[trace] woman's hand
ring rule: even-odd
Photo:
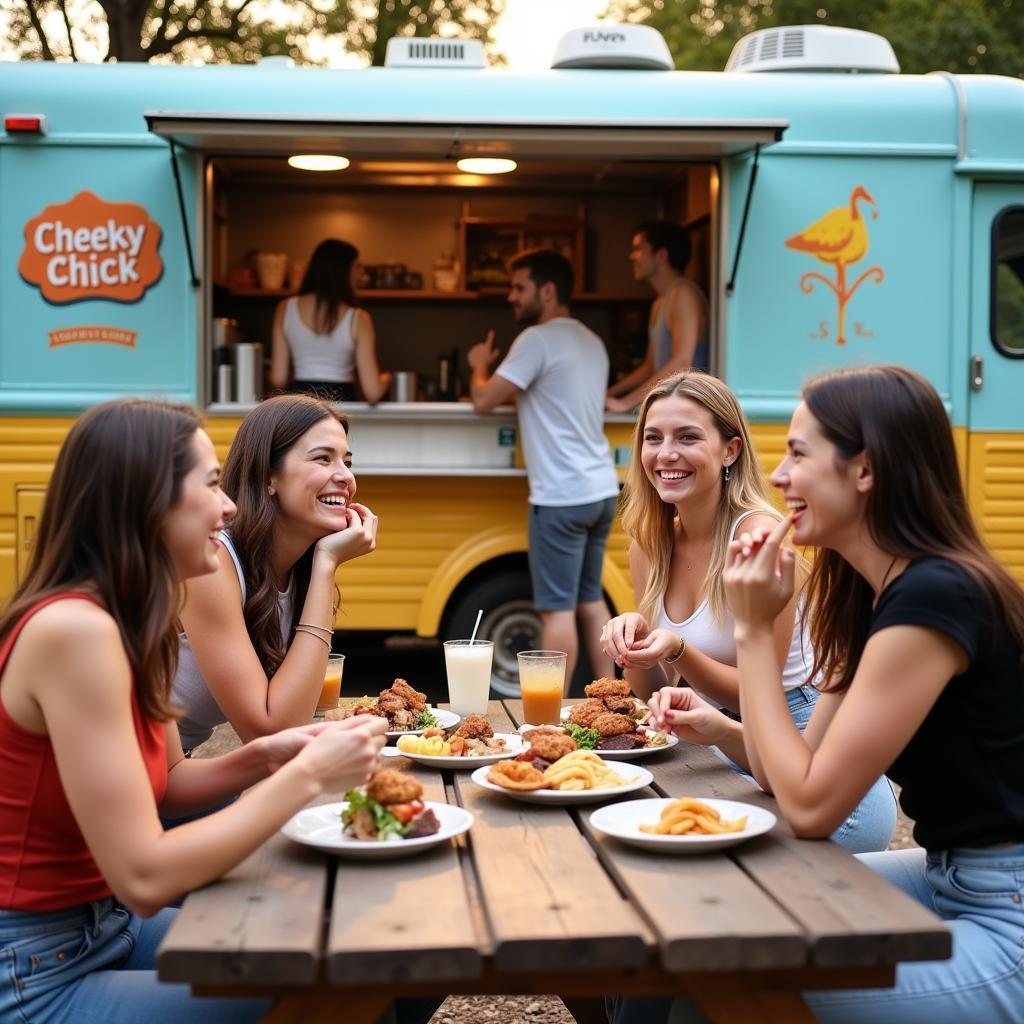
[[[731,725],[730,720],[691,689],[684,687],[663,687],[652,696],[648,704],[652,713],[651,725],[660,732],[673,732],[681,739],[707,746],[718,745]]]
[[[649,669],[655,667],[660,662],[676,654],[680,647],[680,636],[668,629],[656,629],[634,642],[619,663],[624,668],[634,668]]]
[[[792,524],[792,513],[770,531],[763,529],[743,534],[730,544],[723,578],[727,599],[735,620],[737,630],[756,631],[771,630],[775,619],[791,600],[794,595],[796,555],[792,548],[782,548],[781,543]]]
[[[293,758],[317,736],[326,729],[332,727],[332,723],[323,721],[281,730],[251,742],[264,758],[267,774],[272,774]],[[341,729],[351,729],[360,724],[362,716],[356,716],[336,723]]]
[[[315,552],[326,556],[332,560],[334,568],[343,563],[373,551],[375,547],[378,524],[378,519],[367,506],[357,503],[353,503],[345,508],[348,525],[343,529],[320,539],[316,544]]]
[[[611,619],[604,627],[600,638],[603,651],[618,665],[624,665],[623,658],[627,657],[634,643],[646,637],[649,631],[646,621],[639,613],[625,613]]]
[[[343,722],[327,722],[303,728],[317,730],[297,755],[326,792],[342,792],[365,783],[379,767],[379,754],[386,741],[387,720],[364,714]]]

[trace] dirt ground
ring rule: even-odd
[[[556,996],[503,996],[467,997],[451,996],[444,1002],[432,1019],[431,1024],[575,1024],[574,1019]],[[210,757],[234,748],[240,742],[230,726],[225,725],[218,728],[207,743],[196,749],[194,756]],[[895,833],[889,849],[901,849],[915,846],[911,834],[913,823],[900,812]]]

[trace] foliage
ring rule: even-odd
[[[721,70],[738,38],[756,29],[787,25],[822,23],[859,29],[878,33],[891,41],[904,73],[921,73],[942,69],[964,74],[973,72],[1017,76],[1024,76],[1024,0],[749,0],[735,3],[724,0],[609,0],[605,15],[613,20],[648,24],[663,33],[679,69]]]
[[[504,9],[504,0],[251,0],[2,0],[10,44],[22,59],[93,59],[139,61],[158,60],[177,62],[251,62],[266,55],[286,55],[301,63],[321,61],[331,37],[341,40],[348,52],[373,64],[382,64],[387,40],[392,36],[460,35],[487,40],[493,25]]]

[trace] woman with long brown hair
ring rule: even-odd
[[[685,739],[718,748],[737,766],[763,781],[756,750],[744,742],[744,728],[735,718],[740,709],[740,684],[731,610],[722,579],[729,545],[739,531],[771,528],[781,517],[768,498],[767,484],[753,448],[748,425],[733,391],[718,378],[695,370],[667,377],[648,393],[639,412],[634,438],[633,455],[622,503],[623,526],[632,541],[629,555],[635,593],[640,594],[640,612],[619,615],[606,625],[602,641],[609,654],[623,667],[633,692],[650,699],[655,714]],[[818,698],[808,639],[798,614],[798,601],[795,594],[774,622],[773,635],[776,665],[782,676],[781,689],[794,722],[805,726]],[[885,778],[879,778],[869,794],[838,827],[834,839],[856,852],[885,849],[895,827],[896,803]],[[677,685],[677,673],[688,685]]]
[[[187,750],[207,740],[216,725],[229,720],[243,741],[311,721],[322,685],[332,637],[336,595],[335,574],[340,564],[374,550],[378,519],[366,506],[354,502],[356,486],[348,440],[348,420],[331,405],[308,396],[281,396],[266,400],[244,418],[225,461],[223,487],[238,507],[228,529],[221,534],[218,572],[189,583],[180,617],[185,632],[172,696],[183,711],[178,727]]]
[[[268,1009],[262,1001],[194,999],[186,986],[158,984],[153,968],[156,948],[174,917],[168,902],[234,868],[312,798],[363,783],[377,764],[384,729],[371,723],[321,723],[270,735],[218,759],[187,761],[178,740],[169,690],[177,652],[176,619],[181,583],[217,570],[219,533],[234,508],[219,487],[220,466],[193,409],[144,400],[120,400],[92,408],[73,425],[57,457],[28,571],[0,619],[0,962],[0,1019],[48,1023],[102,1019],[110,1024],[256,1021]],[[232,806],[186,828],[164,833],[157,814],[192,812],[253,786]]]
[[[357,378],[364,400],[373,405],[387,392],[392,375],[380,372],[376,354],[374,324],[367,311],[359,307],[356,290],[359,271],[358,252],[350,243],[337,239],[325,239],[314,250],[297,295],[281,302],[276,309],[273,324],[270,380],[274,387],[284,389],[290,385],[291,390],[328,400],[349,402],[358,398],[354,385]]]

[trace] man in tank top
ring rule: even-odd
[[[650,221],[639,225],[634,235],[630,257],[635,279],[647,281],[657,294],[650,313],[647,349],[643,363],[609,388],[605,404],[607,411],[626,412],[636,406],[655,382],[680,370],[691,368],[707,370],[709,361],[709,320],[707,299],[699,286],[684,274],[693,252],[689,235],[683,227],[667,221]]]

